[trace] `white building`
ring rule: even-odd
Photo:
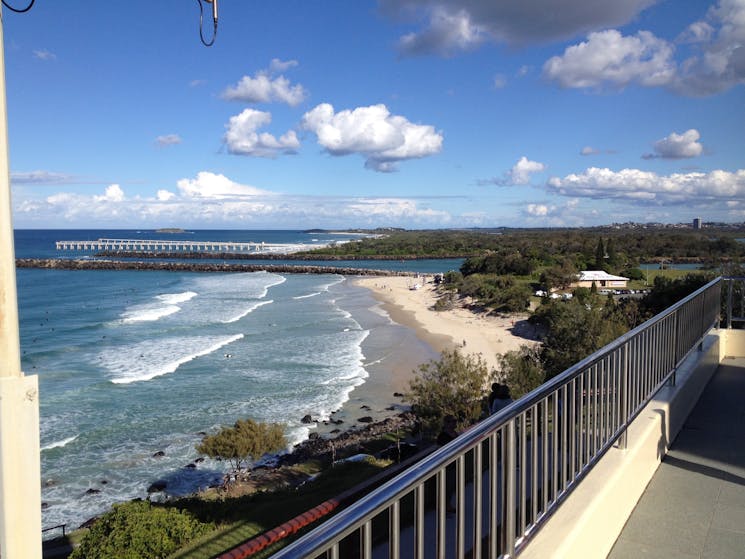
[[[597,288],[626,288],[629,278],[611,275],[604,271],[591,270],[589,271],[581,271],[576,282],[573,285],[573,287],[584,287],[591,288],[594,283]]]

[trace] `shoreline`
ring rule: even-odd
[[[381,278],[355,278],[355,285],[370,289],[376,299],[380,301],[393,320],[414,330],[419,338],[429,344],[438,352],[458,348],[464,353],[480,355],[490,369],[499,369],[498,355],[519,349],[521,345],[537,345],[535,329],[527,322],[528,313],[505,315],[467,309],[468,301],[458,301],[452,309],[437,312],[432,308],[439,297],[436,286],[430,281],[417,280],[419,288],[413,289],[413,278],[390,276]]]

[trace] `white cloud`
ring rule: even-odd
[[[365,166],[374,170],[386,172],[395,170],[398,162],[409,159],[420,158],[439,153],[442,148],[443,136],[430,125],[413,124],[404,117],[390,114],[386,106],[382,104],[335,112],[332,105],[325,103],[317,106],[303,116],[302,123],[303,128],[316,134],[318,141],[330,154],[339,156],[354,153],[358,153],[366,158]]]
[[[637,169],[624,169],[620,171],[613,171],[607,168],[590,167],[580,174],[570,174],[563,178],[555,177],[550,178],[547,184],[549,190],[568,196],[598,199],[622,199],[644,203],[681,203],[711,201],[724,202],[745,199],[745,169],[732,172],[717,170],[707,172],[675,173],[667,176]]]
[[[239,184],[220,174],[203,171],[198,173],[196,179],[189,179],[185,178],[177,181],[177,186],[180,192],[185,196],[189,198],[209,198],[221,200],[226,198],[247,197],[262,195],[270,195],[271,193],[251,186]],[[159,190],[158,193],[160,199],[160,193],[168,191]]]
[[[584,146],[580,152],[581,155],[586,156],[599,154],[600,152],[599,150],[590,146]]]
[[[290,130],[278,138],[266,132],[260,133],[256,130],[271,123],[271,113],[251,109],[246,109],[240,113],[230,118],[226,128],[224,140],[230,153],[240,155],[263,157],[275,157],[281,153],[288,154],[294,153],[299,149],[300,143],[294,130]]]
[[[493,184],[499,186],[508,186],[525,185],[530,184],[531,176],[536,173],[542,172],[546,170],[546,165],[536,161],[529,160],[526,156],[522,156],[509,171],[505,172],[501,178],[495,178],[482,180],[478,180],[476,184],[484,185]]]
[[[274,193],[238,183],[223,175],[204,171],[191,178],[183,178],[177,182],[177,193],[160,188],[153,197],[141,196],[127,197],[118,185],[111,185],[101,194],[85,194],[62,192],[41,198],[28,196],[27,192],[13,198],[16,222],[28,226],[67,226],[74,225],[92,227],[116,226],[161,227],[164,223],[190,227],[237,227],[276,228],[362,226],[425,226],[434,227],[450,225],[452,217],[448,212],[427,207],[426,202],[404,198],[380,197],[293,196]]]
[[[177,134],[166,134],[168,135],[163,135],[156,137],[155,142],[159,147],[164,147],[178,144],[182,143],[182,138]]]
[[[307,93],[301,84],[291,85],[290,81],[282,75],[274,77],[275,72],[283,71],[297,65],[295,60],[285,62],[273,58],[269,70],[257,71],[253,77],[243,76],[236,85],[230,86],[223,91],[222,96],[226,100],[250,103],[263,103],[278,102],[285,103],[291,106],[296,106],[305,100]]]
[[[125,198],[124,192],[118,184],[113,184],[108,186],[105,190],[105,194],[101,196],[94,196],[94,200],[100,202],[122,202]]]
[[[682,134],[672,133],[666,137],[654,143],[654,154],[646,154],[642,157],[646,159],[658,158],[669,159],[680,159],[698,157],[703,151],[703,145],[699,143],[700,135],[696,129],[690,129]]]
[[[694,96],[703,96],[718,93],[736,85],[745,83],[745,3],[741,0],[721,0],[718,4],[710,8],[704,21],[693,22],[681,36],[682,41],[693,43],[698,50],[691,56],[682,62],[677,79],[672,88],[679,93]]]
[[[544,217],[548,215],[555,210],[555,206],[550,207],[545,204],[531,204],[533,203],[527,205],[526,209],[526,213],[531,216],[536,217]]]
[[[674,44],[656,37],[648,31],[640,31],[632,36],[625,36],[613,29],[590,33],[585,41],[567,48],[561,56],[554,56],[544,64],[543,75],[564,87],[581,88],[623,87],[632,84],[648,87],[664,87],[682,95],[697,96],[711,95],[745,83],[745,2],[741,0],[722,0],[708,10],[706,20],[692,23],[678,37],[678,43],[691,49],[690,56],[680,55],[682,62],[674,59],[676,49]]]
[[[672,57],[674,49],[669,43],[656,37],[648,31],[639,31],[635,36],[624,36],[616,30],[608,30],[589,34],[587,41],[568,47],[562,56],[554,56],[544,64],[543,75],[547,78],[555,81],[563,87],[578,88],[599,88],[605,85],[616,87],[624,87],[632,83],[647,86],[661,86],[670,84],[675,76],[675,64]]]
[[[35,58],[46,61],[53,60],[57,58],[55,54],[45,49],[40,49],[32,51]]]
[[[160,201],[167,201],[171,200],[175,198],[176,194],[170,191],[163,189],[159,189],[156,194],[157,199]]]
[[[294,67],[298,66],[298,62],[295,60],[282,61],[282,60],[275,58],[271,60],[270,65],[269,71],[272,73],[277,73],[282,72]]]
[[[519,45],[549,42],[573,37],[578,34],[624,24],[657,0],[596,0],[589,2],[582,0],[564,0],[558,10],[555,0],[533,0],[528,2],[513,0],[488,1],[480,0],[380,0],[380,5],[383,13],[398,20],[426,21],[424,28],[404,35],[398,45],[400,52],[405,55],[439,54],[447,56],[474,48],[487,41]]]
[[[531,175],[539,172],[543,172],[546,168],[545,164],[535,161],[529,160],[523,155],[512,168],[510,172],[510,178],[513,185],[524,185],[530,182]]]

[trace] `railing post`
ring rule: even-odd
[[[676,383],[676,378],[677,368],[679,364],[679,352],[678,348],[679,342],[679,328],[680,326],[678,318],[679,318],[679,310],[676,310],[673,315],[674,329],[674,338],[673,342],[674,350],[673,348],[674,353],[673,368],[672,373],[670,376],[670,385],[675,387]]]
[[[618,440],[618,448],[622,450],[626,450],[627,446],[628,430],[628,408],[629,372],[628,352],[629,342],[627,341],[623,346],[621,361],[620,409],[619,411],[623,430]]]
[[[730,279],[728,282],[727,310],[727,329],[731,329],[732,327],[733,300],[733,290],[734,280]]]
[[[505,432],[506,440],[505,456],[503,462],[503,466],[505,473],[506,484],[505,499],[505,533],[506,553],[511,558],[515,556],[516,500],[516,492],[515,488],[516,472],[515,473],[516,460],[515,419],[513,418],[507,423]]]

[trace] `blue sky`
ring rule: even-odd
[[[745,0],[592,0],[531,0],[487,2],[481,0],[275,1],[219,0],[219,27],[215,45],[206,49],[198,38],[198,0],[103,2],[38,0],[27,14],[3,13],[13,213],[15,228],[148,227],[220,228],[585,226],[621,222],[745,221]],[[204,34],[212,35],[209,17]]]

